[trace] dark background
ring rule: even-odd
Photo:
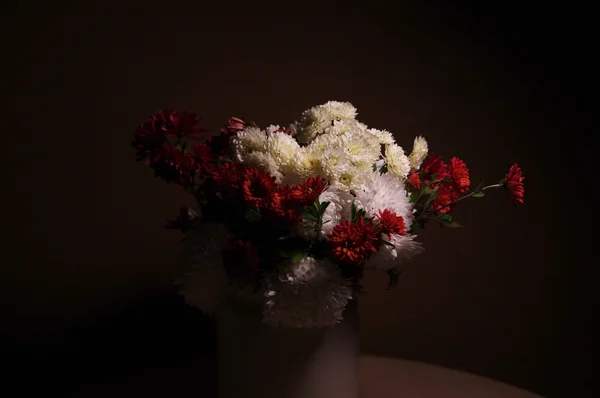
[[[13,371],[8,377],[22,388],[39,387],[57,395],[104,383],[124,383],[144,375],[156,396],[177,396],[182,384],[199,377],[186,367],[191,360],[214,356],[212,321],[184,305],[170,284],[177,271],[173,261],[180,235],[160,228],[183,204],[194,204],[184,193],[153,178],[152,172],[134,161],[134,151],[129,144],[136,125],[161,107],[187,108],[203,115],[204,125],[217,131],[229,115],[244,116],[264,125],[292,122],[306,108],[331,100],[350,101],[358,108],[361,122],[394,132],[399,143],[409,149],[415,134],[425,134],[434,153],[463,158],[472,169],[472,180],[498,181],[516,159],[526,174],[526,206],[514,209],[501,191],[458,208],[455,215],[466,228],[457,231],[430,227],[421,237],[428,250],[405,271],[396,292],[384,292],[385,280],[382,275],[367,275],[367,293],[361,300],[361,341],[363,352],[422,361],[484,375],[549,396],[591,397],[593,346],[592,322],[598,293],[592,289],[592,233],[587,233],[595,201],[595,172],[591,154],[592,108],[586,98],[592,94],[592,13],[575,2],[552,6],[529,2],[499,2],[483,6],[477,2],[418,2],[393,8],[374,2],[333,5],[303,2],[270,5],[196,2],[104,2],[36,4],[12,2],[2,17],[5,109],[3,128],[5,172],[11,184],[5,194],[2,281],[2,357]]]

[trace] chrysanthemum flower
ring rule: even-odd
[[[377,251],[378,243],[378,232],[374,225],[370,222],[365,222],[364,218],[360,217],[358,221],[352,224],[348,221],[344,221],[336,226],[328,237],[328,244],[332,258],[339,264],[361,264],[373,254]]]
[[[388,240],[391,236],[391,234],[404,235],[406,234],[406,229],[403,217],[399,216],[394,212],[393,212],[388,209],[380,210],[376,216],[379,222],[377,226],[383,234],[388,236]]]
[[[407,180],[407,184],[411,186],[416,189],[420,189],[421,185],[421,180],[419,174],[417,173],[413,170],[409,176]]]
[[[432,207],[437,214],[441,214],[450,212],[453,208],[449,204],[458,199],[458,193],[453,189],[451,185],[447,183],[442,183],[438,188],[438,193],[433,202]]]
[[[198,126],[201,120],[198,115],[194,113],[183,111],[170,110],[163,113],[166,115],[165,122],[162,127],[163,131],[169,136],[180,138],[199,139],[203,133],[209,131]]]
[[[413,148],[410,155],[409,154],[409,159],[410,165],[413,170],[418,170],[428,153],[428,144],[426,140],[421,136],[419,136],[414,139]]]
[[[501,185],[506,189],[510,197],[515,203],[524,204],[524,187],[523,182],[525,178],[524,177],[521,169],[517,163],[514,163],[505,177]]]
[[[296,185],[291,192],[291,197],[295,200],[300,204],[304,206],[309,205],[316,201],[327,187],[327,181],[320,177],[309,177],[300,184]]]
[[[402,180],[406,178],[410,171],[410,163],[408,158],[405,154],[403,148],[396,144],[385,145],[385,159],[388,171],[394,175],[398,178]]]
[[[448,167],[443,161],[442,156],[437,156],[432,154],[424,160],[422,166],[423,178],[424,182],[430,182],[433,175],[437,173],[436,180],[440,180],[449,176],[448,173]],[[435,184],[431,186],[435,188]]]
[[[461,160],[453,156],[450,160],[448,168],[448,172],[450,176],[454,190],[460,193],[464,193],[469,189],[470,185],[469,171],[464,161]]]
[[[202,143],[195,146],[194,147],[191,154],[194,164],[194,172],[202,174],[200,175],[205,175],[212,171],[214,167],[215,156],[210,147],[210,146],[204,143]]]
[[[275,179],[264,172],[253,168],[251,169],[246,169],[243,175],[241,186],[244,199],[248,206],[253,207],[266,207],[271,194],[274,190],[276,186]]]

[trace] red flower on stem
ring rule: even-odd
[[[300,206],[298,202],[294,197],[294,192],[293,188],[287,185],[278,186],[272,193],[268,199],[266,208],[268,216],[277,223],[285,226],[294,227],[302,221],[302,215],[299,211]]]
[[[335,226],[331,234],[328,235],[328,245],[331,256],[335,262],[342,264],[355,265],[364,263],[372,254],[376,252],[379,245],[379,240],[378,238],[379,232],[370,221],[366,222],[362,216],[357,222],[351,223],[347,220]]]
[[[194,164],[194,168],[195,172],[201,175],[205,175],[209,173],[213,170],[214,166],[215,157],[211,149],[207,144],[202,143],[197,145],[193,148],[191,156],[193,160]]]
[[[523,204],[524,202],[524,187],[523,182],[525,178],[524,177],[521,169],[517,163],[514,163],[511,167],[508,173],[501,184],[507,191],[511,199],[516,203]]]
[[[167,143],[164,143],[161,148],[154,151],[153,156],[149,160],[150,166],[155,172],[155,176],[162,179],[168,183],[175,183],[186,187],[189,182],[194,169],[194,161],[192,157]]]
[[[296,185],[292,190],[291,197],[295,199],[300,205],[305,206],[309,205],[315,202],[327,187],[327,181],[320,177],[309,177],[300,184]]]
[[[201,120],[198,115],[185,111],[168,110],[163,112],[166,117],[161,129],[169,136],[173,136],[179,138],[199,139],[203,133],[207,132],[208,130],[200,128],[199,124]]]
[[[139,151],[136,154],[138,161],[145,160],[147,165],[149,165],[151,161],[155,151],[159,150],[167,140],[163,127],[165,120],[164,112],[160,111],[151,117],[151,119],[141,124],[136,130],[132,144],[133,147]]]
[[[230,117],[225,125],[221,130],[221,134],[209,138],[208,142],[211,147],[216,154],[221,155],[225,155],[229,148],[229,141],[239,132],[245,129],[248,124],[249,123],[242,118],[236,117]]]
[[[454,190],[459,193],[464,193],[469,189],[470,185],[469,171],[464,161],[461,160],[453,156],[450,160],[448,171],[450,177],[453,185]]]
[[[258,169],[251,168],[245,170],[245,171],[241,185],[244,201],[251,207],[266,207],[271,196],[276,187],[275,178],[264,172]]]
[[[420,189],[421,185],[421,180],[418,173],[417,173],[413,170],[409,176],[407,180],[407,183],[411,186],[416,189]]]
[[[424,160],[421,168],[423,173],[424,178],[424,182],[429,182],[437,172],[436,181],[440,180],[445,178],[449,176],[448,171],[448,166],[443,162],[443,158],[440,156],[435,156],[433,153]],[[434,187],[435,183],[431,186]]]
[[[207,193],[214,197],[219,196],[227,200],[237,201],[242,199],[241,185],[243,180],[244,170],[239,162],[229,162],[220,165],[213,171],[209,175],[207,189]]]
[[[441,184],[438,188],[438,192],[435,198],[432,203],[432,207],[437,214],[449,213],[452,209],[451,203],[458,199],[459,195],[452,187],[450,184]]]
[[[228,277],[234,280],[238,280],[244,282],[253,282],[257,276],[259,271],[259,263],[260,263],[258,251],[250,241],[245,242],[240,239],[236,239],[228,244],[227,248],[223,252],[224,267]]]
[[[379,209],[379,213],[375,216],[378,218],[379,222],[378,226],[381,232],[386,235],[391,239],[391,234],[406,235],[406,228],[405,223],[403,217],[399,216],[394,212],[393,212],[388,209],[384,209],[383,211]]]

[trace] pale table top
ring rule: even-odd
[[[539,395],[490,379],[472,374],[417,362],[399,359],[374,356],[361,356],[359,363],[360,398],[543,398]],[[188,397],[216,398],[216,367],[214,361],[205,360],[191,362],[184,366],[171,367],[167,364],[161,368],[145,369],[132,369],[131,375],[118,381],[103,385],[92,385],[82,386],[68,396],[69,398],[118,397],[128,398],[142,396],[146,398],[155,397],[183,398]]]
[[[371,356],[362,356],[359,363],[360,384],[361,398],[543,398],[538,395],[491,379],[468,373],[412,361],[390,358]]]

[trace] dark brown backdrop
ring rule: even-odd
[[[590,351],[582,317],[573,317],[576,306],[585,265],[582,242],[573,235],[585,206],[587,194],[575,197],[572,170],[585,145],[579,100],[572,88],[584,80],[557,65],[567,58],[582,66],[572,45],[560,41],[566,30],[524,9],[473,10],[446,6],[383,8],[330,7],[299,2],[293,14],[267,8],[227,6],[218,14],[200,4],[177,7],[170,3],[135,7],[106,1],[56,9],[17,5],[18,16],[7,16],[3,34],[8,46],[4,59],[16,70],[6,76],[10,95],[4,129],[15,198],[7,207],[7,259],[3,265],[2,289],[7,349],[28,362],[29,375],[38,358],[49,358],[45,365],[74,360],[71,368],[95,369],[93,362],[133,363],[130,357],[152,351],[167,355],[187,349],[197,354],[210,344],[210,323],[172,298],[173,256],[180,236],[159,227],[191,198],[153,178],[152,172],[136,162],[129,144],[135,126],[160,107],[188,108],[202,114],[205,125],[217,130],[230,114],[248,117],[262,125],[289,122],[310,106],[330,100],[352,101],[365,123],[394,132],[399,142],[409,148],[415,134],[426,135],[434,152],[467,160],[474,180],[497,181],[517,159],[526,174],[526,206],[514,210],[501,191],[456,209],[456,217],[467,227],[456,231],[431,227],[421,236],[428,250],[407,269],[396,292],[384,292],[385,279],[374,274],[367,277],[367,294],[361,301],[361,339],[364,352],[413,359],[478,373],[555,397],[566,388],[587,388],[585,375],[570,371],[581,368],[580,351]]]

